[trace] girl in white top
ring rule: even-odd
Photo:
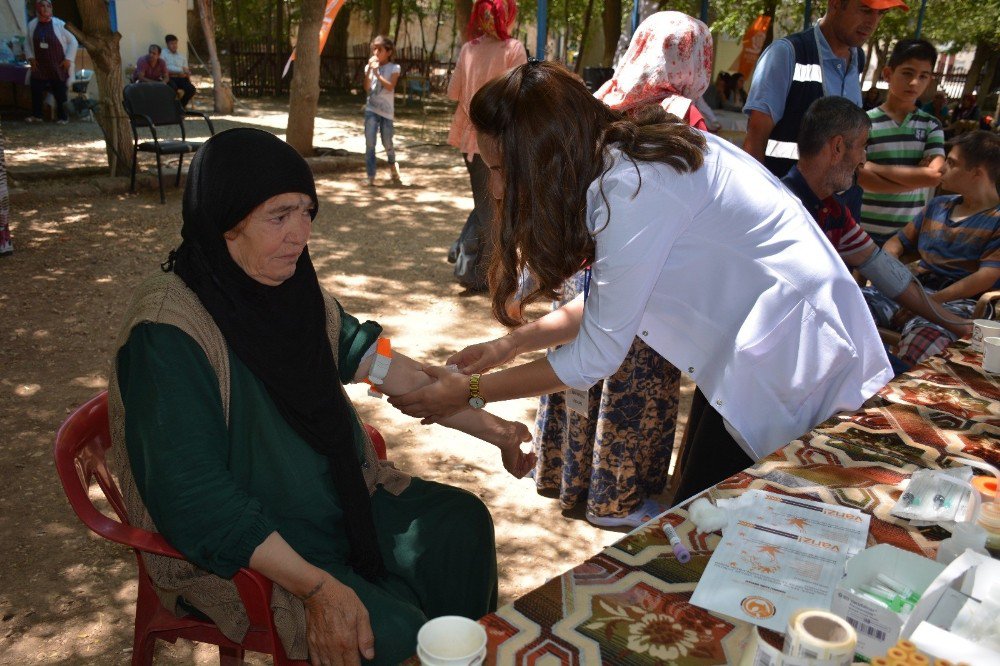
[[[394,132],[394,90],[401,72],[400,65],[391,61],[394,50],[394,40],[379,34],[371,43],[372,56],[366,66],[364,74],[365,90],[368,96],[364,112],[364,127],[366,143],[366,163],[367,185],[375,186],[376,162],[375,151],[377,134],[381,134],[381,139],[389,166],[391,180],[400,185],[400,175],[393,144]]]
[[[508,336],[467,348],[448,361],[473,374],[507,363],[518,354],[563,344],[545,358],[497,372],[467,376],[429,367],[437,383],[390,401],[406,413],[433,422],[470,405],[587,387],[616,370],[636,335],[695,380],[712,410],[724,419],[723,437],[693,437],[688,446],[710,455],[687,461],[676,500],[686,498],[738,471],[726,466],[727,459],[756,461],[839,411],[856,409],[893,376],[866,304],[842,261],[796,198],[754,160],[724,141],[685,126],[654,106],[630,119],[591,97],[581,81],[554,63],[530,62],[485,85],[470,105],[482,157],[491,170],[491,191],[502,203],[494,231],[497,240],[490,281],[494,316],[514,329]],[[560,284],[583,265],[592,265],[589,294],[529,324],[519,321],[504,311],[521,271],[529,270],[539,285],[523,302],[555,298]]]

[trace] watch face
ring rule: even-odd
[[[477,396],[475,397],[470,397],[468,402],[471,407],[475,409],[480,409],[485,406],[486,402],[482,397]]]

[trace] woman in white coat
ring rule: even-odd
[[[73,79],[75,58],[78,46],[76,38],[66,29],[63,21],[54,17],[50,0],[39,0],[36,4],[36,17],[28,23],[25,51],[31,65],[30,82],[32,101],[32,115],[27,118],[27,122],[43,122],[42,111],[43,102],[47,93],[51,92],[56,102],[57,124],[66,124],[68,120],[66,108],[68,84]]]
[[[703,397],[699,422],[694,424],[676,501],[682,500],[736,473],[839,411],[855,409],[893,377],[885,352],[856,283],[801,204],[755,161],[731,145],[670,118],[657,106],[630,118],[593,99],[581,81],[554,63],[530,62],[485,85],[471,103],[471,118],[479,134],[480,153],[490,170],[492,194],[503,201],[493,230],[498,250],[491,263],[490,286],[495,318],[514,329],[505,337],[469,347],[449,360],[471,376],[429,367],[437,383],[391,401],[404,412],[430,423],[469,406],[571,389],[584,390],[617,369],[636,335],[695,380]],[[522,269],[530,272],[539,286],[521,302],[555,298],[562,282],[586,264],[593,271],[584,296],[529,324],[510,316],[506,308]],[[545,358],[482,375],[521,354],[562,344]]]

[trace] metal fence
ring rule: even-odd
[[[281,74],[290,55],[288,48],[267,39],[255,41],[235,41],[230,44],[230,69],[234,95],[249,97],[276,96],[288,93],[291,83],[291,73],[282,79]],[[394,61],[400,64],[404,85],[401,92],[420,87],[423,92],[443,90],[454,64],[449,62],[433,62],[423,47],[405,47],[398,50]],[[353,44],[348,57],[322,56],[320,64],[320,88],[325,91],[342,90],[361,87],[365,65],[371,56],[369,44]]]
[[[939,83],[939,89],[943,91],[947,94],[949,99],[957,99],[961,97],[963,91],[969,74],[964,70],[953,70],[944,74]]]

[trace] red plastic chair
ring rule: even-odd
[[[83,523],[100,536],[132,548],[136,556],[138,568],[138,588],[132,661],[134,665],[152,663],[156,639],[174,642],[179,638],[218,645],[221,664],[242,664],[245,650],[271,654],[275,665],[304,665],[309,662],[288,659],[277,634],[270,608],[272,582],[260,573],[244,568],[233,578],[250,619],[250,628],[242,643],[238,644],[226,638],[212,622],[189,617],[177,617],[163,606],[156,595],[140,554],[146,552],[180,559],[184,557],[159,534],[136,528],[130,525],[122,496],[106,464],[106,453],[112,444],[109,429],[107,395],[104,391],[88,401],[71,414],[59,429],[54,448],[56,469],[72,508]],[[118,518],[114,520],[98,510],[87,493],[91,484],[96,481]],[[365,424],[380,459],[386,458],[384,439],[375,428]]]

